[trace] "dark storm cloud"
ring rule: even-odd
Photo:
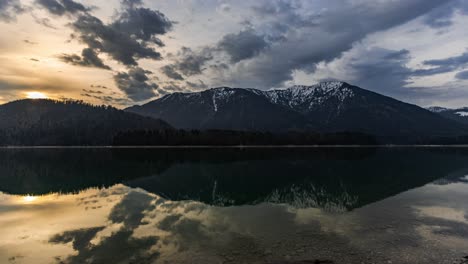
[[[79,40],[87,45],[91,49],[97,52],[107,53],[115,60],[127,66],[137,66],[137,59],[150,59],[157,60],[161,59],[161,54],[154,49],[150,44],[155,44],[159,46],[163,46],[162,41],[156,36],[165,34],[172,29],[172,23],[165,15],[158,11],[137,7],[142,2],[136,1],[123,1],[123,8],[114,21],[109,24],[105,24],[99,19],[89,14],[84,14],[78,17],[72,25],[78,36]]]
[[[236,34],[231,34],[225,35],[218,45],[219,48],[227,53],[230,57],[231,63],[236,63],[245,59],[248,59],[253,57],[269,46],[264,37],[255,33],[252,29],[248,29],[240,32]]]
[[[443,5],[446,1],[435,0],[395,1],[389,1],[381,2],[377,5],[370,2],[363,2],[358,4],[348,3],[340,3],[331,1],[328,8],[315,15],[305,14],[304,9],[305,1],[278,1],[266,1],[254,8],[254,12],[259,15],[251,22],[266,35],[278,41],[272,41],[269,48],[262,51],[247,62],[241,61],[231,66],[229,70],[225,71],[220,82],[235,86],[267,88],[284,86],[285,81],[292,80],[294,71],[301,70],[309,73],[314,72],[318,63],[323,62],[330,62],[352,48],[353,44],[373,33],[385,30],[405,23],[415,18],[422,16]]]
[[[121,63],[128,66],[137,65],[137,59],[145,58],[158,60],[161,59],[161,54],[155,51],[152,47],[148,46],[146,42],[142,42],[128,34],[120,31],[109,25],[105,25],[100,19],[90,15],[82,15],[72,25],[75,31],[79,33],[79,39],[90,48],[97,51],[109,54],[112,58]]]
[[[38,4],[47,10],[52,14],[61,16],[67,14],[76,14],[76,13],[89,11],[90,9],[86,7],[82,4],[74,1],[72,0],[36,0],[37,5]]]
[[[159,46],[163,46],[162,41],[157,38],[156,35],[161,35],[165,34],[172,29],[172,23],[165,15],[160,12],[146,8],[134,8],[134,5],[131,5],[121,13],[119,18],[111,25],[114,29],[144,41],[151,41]]]
[[[468,71],[463,71],[458,73],[455,75],[455,79],[456,78],[460,80],[468,80]]]
[[[352,76],[354,84],[367,89],[393,96],[401,96],[401,94],[408,93],[409,89],[403,87],[409,83],[409,80],[412,75],[412,70],[406,66],[411,58],[408,50],[390,50],[376,47],[374,48],[362,51],[345,61],[347,75]]]
[[[124,6],[128,7],[133,8],[137,6],[139,6],[143,4],[143,1],[141,0],[122,0],[121,3]]]
[[[357,48],[352,51],[347,53],[336,63],[340,66],[336,72],[324,72],[332,78],[323,80],[341,80],[345,79],[355,85],[367,89],[406,101],[423,105],[431,105],[434,101],[447,100],[454,100],[454,98],[463,98],[467,96],[467,92],[460,88],[460,83],[454,82],[442,86],[426,87],[416,87],[412,82],[413,78],[419,76],[419,70],[415,70],[408,67],[411,57],[409,50],[392,50],[376,47],[371,48]]]
[[[449,1],[445,4],[439,8],[435,9],[427,14],[423,20],[425,24],[433,28],[439,29],[451,26],[453,23],[453,18],[456,12],[460,12],[464,14],[468,13],[468,3],[463,0],[455,0],[453,1]]]
[[[139,67],[135,67],[126,72],[122,72],[118,73],[114,76],[114,80],[118,88],[122,91],[131,99],[135,101],[139,101],[149,99],[156,95],[155,91],[159,86],[156,84],[151,82],[148,76],[151,72],[145,70]]]
[[[184,80],[184,77],[174,69],[176,67],[173,65],[167,65],[161,68],[161,69],[164,74],[168,77],[175,80]]]
[[[17,14],[21,13],[25,11],[24,7],[21,4],[19,0],[0,0],[0,21],[6,22],[10,22],[15,20]]]
[[[212,54],[212,50],[208,48],[204,48],[197,52],[196,52],[189,48],[185,47],[181,49],[178,55],[179,59],[176,64],[176,68],[186,76],[190,76],[200,74],[203,72],[206,61],[207,62],[213,58]]]
[[[174,55],[169,55],[173,58],[173,63],[165,66],[162,69],[163,73],[170,78],[176,80],[184,80],[184,76],[190,76],[202,74],[205,69],[206,63],[213,59],[213,53],[216,48],[206,47],[199,50],[195,51],[187,47],[183,47],[178,53]]]
[[[110,23],[105,23],[98,18],[86,12],[81,13],[71,25],[75,33],[71,36],[88,46],[83,51],[81,56],[75,55],[62,55],[61,59],[66,62],[76,65],[111,69],[97,56],[103,52],[116,61],[121,63],[129,68],[128,72],[123,72],[117,73],[114,77],[117,87],[121,90],[131,99],[135,101],[144,100],[155,96],[155,89],[159,87],[150,81],[147,75],[151,72],[146,71],[138,66],[138,59],[144,59],[159,60],[163,58],[160,53],[156,51],[154,45],[162,47],[164,43],[156,36],[165,34],[172,29],[173,24],[165,15],[158,11],[140,7],[143,1],[129,0],[125,0],[121,2],[122,8]]]
[[[88,67],[93,67],[105,69],[110,70],[111,68],[103,63],[103,62],[93,50],[89,48],[85,48],[82,52],[81,56],[74,54],[63,54],[59,56],[60,59],[65,62],[74,65]]]
[[[468,51],[458,56],[455,56],[442,59],[428,60],[424,61],[423,64],[425,66],[432,67],[427,69],[420,69],[415,71],[413,75],[420,76],[427,76],[445,73],[451,72],[464,67],[468,65]]]

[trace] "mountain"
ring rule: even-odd
[[[296,130],[324,132],[335,132],[348,131],[366,133],[378,136],[388,137],[439,136],[453,136],[467,133],[465,126],[442,117],[418,106],[406,103],[342,82],[323,82],[312,86],[294,86],[287,89],[281,89],[266,91],[260,90],[222,87],[194,93],[173,93],[141,106],[129,107],[126,111],[165,120],[177,128],[190,129],[221,129],[271,131],[276,132]]]
[[[278,104],[273,104],[263,95],[247,89],[235,89],[223,87],[196,93],[176,93],[168,95],[142,106],[137,106],[126,109],[126,111],[152,117],[161,118],[167,121],[172,125],[178,128],[187,129],[201,129],[250,130],[275,131],[282,130],[283,128],[294,129],[301,129],[308,125],[308,120],[303,116]]]
[[[442,116],[443,117],[454,120],[461,123],[466,124],[468,125],[468,107],[454,109],[439,107],[430,107],[427,109]]]
[[[31,100],[21,100],[8,103],[0,106],[0,145],[107,145],[111,143],[114,135],[119,132],[135,129],[171,129],[170,125],[163,121],[126,112],[107,106],[94,106],[78,101]]]

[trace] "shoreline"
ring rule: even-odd
[[[201,145],[200,146],[194,145],[168,146],[0,146],[0,149],[296,149],[294,148],[300,149],[331,148],[468,148],[468,145],[400,145],[391,144],[387,145],[223,145],[219,146]]]

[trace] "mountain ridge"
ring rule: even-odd
[[[349,131],[366,133],[381,136],[433,136],[452,136],[466,133],[466,127],[452,120],[447,119],[418,106],[400,101],[344,82],[334,81],[321,83],[310,86],[298,85],[283,89],[277,89],[264,91],[252,88],[240,88],[218,87],[199,92],[170,94],[143,105],[130,107],[124,110],[139,114],[165,120],[177,128],[186,129],[213,129],[252,130],[281,132],[298,130],[302,131],[333,132]]]

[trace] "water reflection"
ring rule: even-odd
[[[0,150],[0,180],[2,184],[0,191],[14,194],[31,195],[55,192],[72,193],[91,187],[108,187],[118,183],[145,190],[171,200],[194,200],[213,205],[222,206],[257,204],[264,202],[286,203],[299,207],[318,207],[341,211],[360,207],[413,188],[419,187],[465,168],[468,160],[468,151],[461,149],[414,149],[333,148],[329,149],[243,149],[180,150],[176,149],[84,149]]]
[[[280,261],[328,260],[332,263],[402,263],[450,263],[466,254],[468,242],[468,207],[465,202],[468,198],[467,186],[463,182],[444,185],[429,185],[345,214],[337,214],[314,208],[296,208],[285,205],[262,204],[254,206],[226,207],[215,207],[192,201],[170,201],[141,190],[118,185],[105,189],[89,189],[75,194],[42,196],[32,204],[25,203],[20,197],[5,194],[1,195],[0,242],[0,260],[15,263],[236,263],[286,263]]]
[[[112,162],[95,160],[97,166],[84,168],[77,166],[75,170],[88,171],[88,176],[115,170],[101,165],[133,164],[136,173],[127,177],[118,176],[115,184],[106,181],[111,175],[102,175],[103,182],[73,179],[80,173],[63,174],[63,184],[80,184],[66,187],[71,191],[59,193],[52,188],[48,195],[32,191],[33,185],[23,185],[28,179],[27,173],[38,167],[42,172],[31,177],[42,186],[57,187],[59,178],[72,160],[58,158],[56,167],[48,158],[36,163],[30,158],[21,160],[22,155],[40,155],[21,153],[16,162],[10,157],[10,170],[16,174],[2,174],[2,178],[8,180],[0,197],[0,263],[450,263],[462,263],[462,258],[468,255],[468,187],[466,180],[468,163],[464,152],[452,150],[365,150],[365,155],[309,154],[305,152],[276,154],[242,157],[234,155],[225,160],[209,159],[189,155],[171,165],[154,166],[162,160],[133,158],[121,153],[112,153]],[[290,174],[285,174],[280,168],[289,164]],[[257,169],[271,168],[267,176]],[[15,180],[9,179],[6,175],[21,175]],[[122,173],[132,170],[121,165]],[[226,180],[220,174],[224,165]],[[239,172],[239,183],[232,177]],[[0,162],[4,172],[6,163]],[[260,195],[253,195],[256,187]],[[179,176],[183,172],[191,176]],[[66,163],[60,168],[59,162]],[[102,185],[106,188],[93,188]]]

